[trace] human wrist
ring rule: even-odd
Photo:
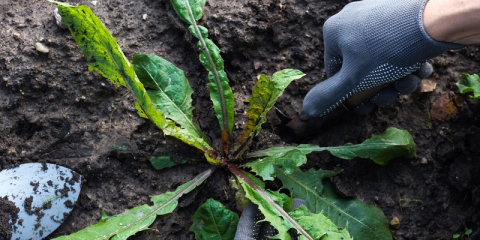
[[[423,13],[423,23],[426,33],[433,39],[437,41],[467,45],[480,43],[480,28],[478,27],[480,24],[480,2],[477,0],[429,0],[426,4]]]

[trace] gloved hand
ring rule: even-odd
[[[337,14],[328,19],[325,24],[323,30],[325,50],[324,54],[325,70],[328,78],[309,91],[303,102],[303,112],[310,117],[320,117],[331,111],[352,95],[380,85],[402,79],[392,86],[388,87],[365,103],[357,107],[356,111],[365,113],[374,109],[372,103],[383,104],[394,100],[399,90],[402,94],[408,94],[414,91],[422,78],[428,76],[431,72],[431,68],[424,64],[426,60],[441,54],[448,50],[461,48],[463,45],[435,41],[426,32],[423,26],[423,11],[427,0],[405,0],[399,1],[377,0],[365,0],[348,4]],[[408,75],[415,72],[418,76]]]
[[[234,240],[266,240],[270,239],[269,236],[273,236],[278,233],[276,229],[271,226],[268,222],[260,221],[265,218],[256,205],[250,202],[243,211],[238,224],[237,229]],[[294,197],[292,207],[293,210],[298,208],[302,205],[306,205],[305,201],[301,199],[295,199]],[[292,233],[289,231],[293,239],[298,238],[293,229]]]

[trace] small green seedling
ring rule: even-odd
[[[122,145],[118,146],[116,145],[112,145],[112,149],[119,151],[127,151],[128,149],[127,147]]]
[[[55,196],[51,198],[44,201],[43,205],[45,205],[58,198],[62,197],[62,195],[58,195],[56,196]]]
[[[261,74],[253,89],[247,114],[248,120],[238,138],[233,138],[234,114],[234,96],[229,84],[219,48],[208,37],[208,30],[197,23],[202,17],[205,0],[171,0],[171,4],[182,21],[189,25],[188,30],[198,41],[199,59],[208,73],[208,86],[215,114],[219,122],[220,146],[213,146],[207,136],[193,120],[192,89],[182,70],[166,60],[153,54],[140,54],[133,56],[132,63],[128,60],[111,34],[87,6],[74,7],[59,2],[58,8],[62,21],[69,29],[89,64],[89,70],[98,72],[113,83],[126,87],[136,99],[135,105],[140,116],[149,119],[167,135],[177,138],[192,147],[204,152],[205,157],[212,167],[173,191],[151,197],[151,203],[136,207],[114,216],[103,215],[99,223],[60,239],[109,239],[113,237],[124,239],[147,228],[155,220],[156,216],[171,213],[178,204],[178,199],[201,184],[218,168],[228,169],[236,178],[235,184],[244,197],[257,205],[265,218],[277,231],[273,239],[291,239],[288,230],[295,229],[302,239],[392,239],[386,217],[380,209],[374,206],[366,206],[354,199],[344,199],[338,196],[332,185],[322,180],[340,173],[326,170],[314,170],[302,171],[298,168],[307,161],[306,155],[312,152],[325,151],[343,159],[368,158],[379,164],[387,164],[391,158],[402,156],[413,157],[416,149],[409,132],[392,128],[359,144],[349,144],[337,147],[323,147],[305,144],[296,146],[278,147],[247,153],[255,136],[261,131],[261,125],[267,121],[266,116],[289,83],[304,76],[301,71],[286,68],[270,76]],[[198,239],[232,239],[237,229],[238,214],[224,208],[222,204],[214,200],[209,200],[193,215],[193,224],[190,229]],[[264,181],[270,181],[278,178],[291,195],[266,189]],[[172,164],[166,156],[151,159],[155,167],[162,168]],[[292,210],[292,197],[305,199],[308,206]]]
[[[451,237],[454,239],[467,239],[465,238],[472,234],[473,230],[472,232],[472,229],[468,229],[464,231],[465,232],[455,234]]]
[[[172,161],[170,157],[167,155],[161,155],[159,156],[150,158],[150,161],[152,165],[156,170],[160,170],[166,168],[172,167],[176,165],[176,163]],[[186,161],[182,162],[185,163]]]
[[[480,77],[476,74],[472,74],[472,75],[464,73],[463,73],[459,82],[457,83],[460,93],[474,93],[468,97],[476,99],[480,99]]]

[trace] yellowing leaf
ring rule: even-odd
[[[274,74],[271,79],[265,75],[261,75],[254,87],[251,98],[249,100],[249,107],[247,112],[248,120],[245,124],[245,128],[237,142],[234,152],[236,157],[240,157],[245,150],[249,147],[254,136],[255,136],[260,132],[262,124],[266,122],[266,116],[268,112],[274,105],[277,100],[282,94],[284,90],[292,81],[300,78],[305,75],[301,71],[290,69],[284,69]]]
[[[100,21],[87,6],[70,7],[59,5],[58,8],[62,19],[62,23],[66,25],[70,30],[74,39],[79,46],[89,64],[89,71],[96,71],[106,78],[110,79],[113,84],[118,84],[123,86],[127,86],[124,79],[129,77],[134,78],[134,74],[132,66],[116,42],[116,39],[112,37],[110,33]]]
[[[167,117],[158,109],[156,104],[149,95],[135,73],[133,65],[127,60],[117,43],[108,30],[87,6],[69,7],[58,5],[59,13],[62,17],[62,21],[70,30],[74,39],[80,47],[85,57],[89,63],[89,70],[99,72],[105,77],[109,79],[115,84],[119,84],[128,88],[134,95],[136,99],[136,107],[139,111],[140,117],[147,117],[154,122],[156,126],[163,130],[165,134],[176,137],[188,144],[206,152],[213,151],[213,149],[199,130],[190,124],[174,122],[179,118],[173,120]],[[185,101],[188,102],[188,97],[185,96]],[[186,110],[189,106],[184,106]],[[176,126],[182,124],[185,126]]]

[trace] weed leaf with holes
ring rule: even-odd
[[[195,233],[195,239],[213,239],[228,240],[234,238],[237,227],[239,220],[238,214],[227,209],[219,202],[212,199],[208,199],[203,205],[198,208],[193,217],[193,223],[189,230]]]
[[[472,75],[464,73],[461,75],[461,79],[457,84],[457,85],[460,91],[460,93],[473,93],[473,96],[470,96],[470,98],[480,99],[480,77],[476,74],[472,74]]]
[[[289,197],[283,194],[265,189],[265,184],[247,172],[240,171],[236,175],[240,185],[245,192],[247,197],[252,203],[256,204],[265,217],[265,220],[270,222],[271,224],[279,232],[273,239],[282,239],[286,240],[291,239],[287,231],[294,227],[292,221],[289,222],[288,215],[284,209],[285,207],[288,211],[291,209],[292,201]],[[237,172],[231,171],[235,174]]]
[[[300,225],[304,228],[307,233],[315,239],[328,240],[345,240],[352,239],[349,234],[347,228],[340,228],[327,217],[322,213],[315,214],[310,212],[306,207],[302,205],[288,214]]]
[[[264,180],[273,180],[273,177],[275,177],[275,168],[278,167],[282,168],[287,173],[289,173],[296,169],[300,166],[306,163],[307,159],[306,155],[318,148],[318,146],[303,144],[296,147],[279,147],[267,149],[261,152],[267,154],[265,157],[261,157],[253,161],[244,164],[245,167],[249,167],[259,176]],[[254,152],[253,154],[260,153],[258,152]]]
[[[62,17],[62,21],[70,30],[73,37],[83,52],[85,57],[89,63],[89,70],[99,72],[114,83],[127,87],[134,95],[136,99],[136,106],[139,111],[140,116],[147,117],[155,123],[157,127],[163,130],[165,134],[173,136],[183,141],[188,144],[206,152],[213,151],[213,150],[206,138],[191,121],[191,111],[189,86],[182,77],[182,73],[172,65],[157,66],[155,74],[170,77],[171,81],[176,81],[179,86],[186,88],[179,91],[183,94],[169,95],[164,91],[168,84],[160,86],[161,84],[149,78],[139,80],[132,65],[125,56],[113,37],[103,24],[93,13],[87,6],[69,7],[58,5],[59,13]],[[164,107],[165,103],[159,103],[165,99],[170,99],[173,105],[167,109],[156,109],[160,106]],[[151,89],[152,97],[147,92],[142,82],[146,82]],[[178,112],[163,114],[176,108]],[[161,91],[161,93],[164,98],[159,97]],[[177,105],[179,102],[185,105]],[[160,74],[161,70],[166,70]]]
[[[276,175],[282,181],[283,187],[289,190],[293,197],[306,200],[308,209],[315,213],[322,213],[339,227],[343,228],[347,228],[350,235],[357,239],[364,239],[381,240],[392,239],[386,217],[378,207],[374,206],[368,206],[355,199],[346,199],[340,198],[331,184],[323,181],[326,178],[334,176],[339,172],[320,170],[316,171],[312,169],[308,171],[303,172],[298,169],[287,175],[281,168],[276,168]]]
[[[197,21],[200,20],[203,14],[202,8],[205,6],[206,0],[171,0],[171,2],[173,6],[175,11],[182,21],[183,21],[189,24],[193,24],[193,21]],[[193,19],[190,17],[193,16]],[[191,11],[191,16],[190,14]]]
[[[139,232],[147,229],[153,222],[157,215],[162,215],[170,213],[175,209],[178,204],[178,199],[185,194],[191,191],[209,177],[214,170],[209,169],[188,182],[181,185],[174,191],[151,197],[152,205],[145,204],[125,211],[124,213],[112,216],[107,216],[106,214],[102,214],[101,220],[97,223],[70,235],[57,238],[55,240],[72,239],[76,239],[80,240],[85,239],[110,239],[114,237],[114,239],[125,239]]]
[[[139,54],[133,56],[133,63],[136,74],[145,88],[147,93],[150,97],[156,109],[164,114],[165,117],[174,121],[188,131],[202,138],[203,141],[208,142],[207,138],[197,125],[192,120],[193,116],[192,111],[193,109],[191,96],[193,91],[186,78],[183,71],[168,61],[154,54]]]
[[[357,157],[369,159],[373,160],[376,163],[382,165],[386,165],[391,159],[404,156],[404,157],[413,158],[416,154],[416,146],[411,135],[408,131],[390,127],[383,134],[375,135],[359,144],[348,144],[336,147],[328,147],[327,149],[332,155],[349,160]]]
[[[313,214],[307,211],[303,208],[291,211],[292,199],[283,194],[265,189],[264,183],[250,174],[231,167],[230,170],[236,175],[240,185],[246,193],[246,197],[253,203],[257,205],[259,209],[265,217],[265,220],[269,222],[279,233],[271,238],[278,239],[287,240],[292,238],[287,231],[292,228],[296,229],[300,235],[300,239],[319,239],[323,236],[325,237],[321,239],[336,239],[332,236],[339,236],[345,239],[351,239],[346,231],[340,231],[336,225],[321,214]],[[319,221],[312,224],[312,220]]]
[[[270,180],[275,176],[273,166],[284,167],[287,173],[291,171],[294,167],[298,167],[306,162],[306,155],[312,152],[329,151],[332,155],[349,160],[359,157],[373,160],[376,164],[385,165],[392,159],[398,157],[414,157],[416,153],[416,146],[411,135],[408,131],[390,127],[383,134],[375,135],[359,144],[346,144],[342,146],[330,147],[321,147],[314,145],[303,144],[296,146],[276,147],[250,153],[245,156],[248,158],[258,158],[258,160],[247,163],[245,166],[249,167],[265,180]]]
[[[236,156],[241,156],[246,149],[250,146],[253,138],[260,132],[262,124],[266,122],[266,116],[268,112],[274,105],[277,100],[282,94],[285,89],[291,82],[304,76],[305,74],[298,70],[289,69],[285,69],[275,73],[271,78],[265,75],[260,75],[258,80],[253,89],[252,96],[249,101],[249,107],[247,112],[248,120],[245,125],[245,129],[241,134],[234,151]]]
[[[187,28],[199,41],[197,45],[200,50],[199,59],[207,71],[209,80],[208,87],[215,112],[221,128],[222,134],[222,148],[225,155],[230,149],[230,143],[233,129],[234,115],[234,95],[229,85],[229,81],[226,73],[224,69],[224,61],[220,54],[220,49],[208,37],[208,30],[204,27],[197,25],[196,21],[200,19],[202,15],[202,8],[205,4],[205,0],[195,1],[197,0],[170,0],[177,14],[184,21],[191,25]]]

